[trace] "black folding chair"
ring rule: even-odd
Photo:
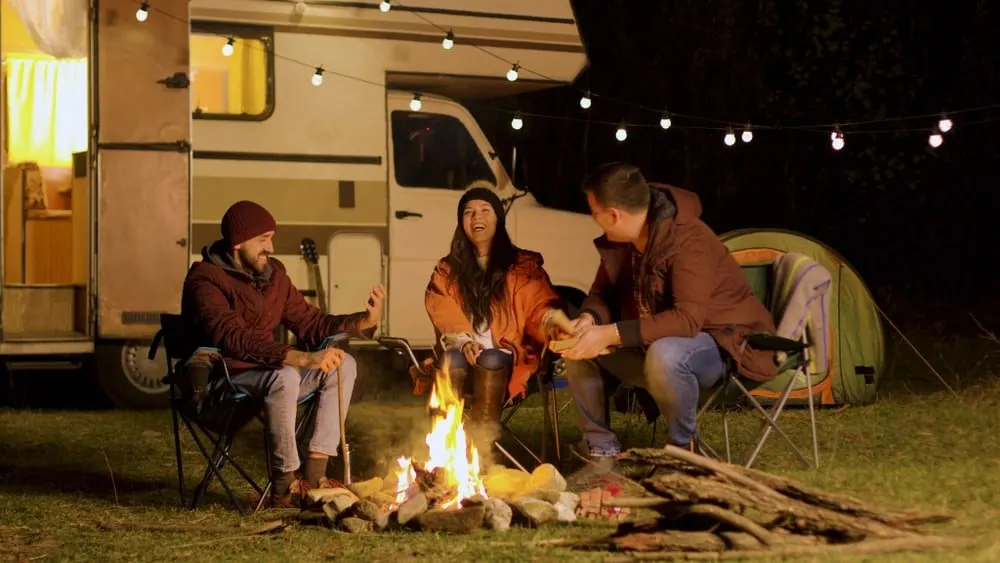
[[[185,426],[207,463],[204,475],[196,487],[188,507],[191,511],[197,507],[213,478],[218,478],[233,505],[245,516],[248,512],[222,474],[222,469],[228,461],[245,481],[261,496],[254,508],[254,513],[261,507],[272,486],[271,477],[262,488],[229,452],[237,432],[255,418],[262,422],[266,467],[271,468],[272,447],[263,410],[263,400],[239,391],[233,384],[227,367],[220,350],[209,347],[194,347],[186,337],[187,330],[180,315],[161,314],[161,328],[153,339],[148,355],[149,359],[154,359],[161,342],[167,355],[167,375],[162,381],[169,386],[179,490],[180,506],[186,505],[185,481],[181,447],[180,424]],[[193,403],[186,395],[183,374],[186,364],[195,358],[212,360],[216,378],[222,376],[221,389],[216,389],[205,399]],[[304,407],[295,430],[301,458],[305,456],[303,432],[315,418],[318,393],[313,392],[300,399],[298,404]],[[211,454],[205,444],[205,438],[213,447]]]

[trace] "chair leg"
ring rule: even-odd
[[[764,432],[758,441],[752,453],[745,464],[747,468],[751,467],[764,442],[769,435],[771,429],[773,429],[785,440],[796,455],[805,466],[809,468],[810,464],[789,436],[777,425],[776,421],[782,410],[789,394],[794,383],[794,376],[786,387],[778,403],[773,410],[774,415],[772,415],[755,399],[747,388],[738,379],[732,379],[733,383],[738,387],[754,408],[763,416],[766,427]]]
[[[548,463],[548,455],[547,457],[549,435],[551,431],[551,422],[550,403],[548,399],[547,392],[543,385],[540,391],[543,414],[543,428],[540,453],[541,459]]]
[[[552,428],[551,426],[557,468],[562,469],[561,462],[562,462],[561,451],[560,429],[559,424],[559,415],[556,391],[555,386],[549,390],[550,408],[552,415]]]
[[[170,394],[172,421],[172,425],[175,444],[175,451],[178,479],[179,502],[182,508],[185,503],[185,493],[183,464],[180,432],[179,415],[177,411],[175,399],[175,391],[172,384],[170,387]]]
[[[820,464],[819,459],[818,442],[817,438],[815,413],[811,379],[811,375],[808,371],[808,364],[804,371],[807,382],[808,405],[810,420],[810,426],[813,450],[814,462],[814,466],[817,470]]]
[[[242,476],[260,492],[260,488],[231,457],[228,452],[233,437],[230,432],[230,427],[237,405],[233,404],[229,409],[221,432],[213,439],[209,436],[215,447],[211,456],[205,455],[208,462],[205,476],[196,489],[191,506],[192,511],[198,505],[213,476],[218,478],[232,503],[242,515],[247,516],[248,512],[238,499],[226,480],[222,475],[221,470],[224,459],[232,462]]]

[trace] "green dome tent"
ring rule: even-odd
[[[831,337],[828,373],[813,375],[813,392],[820,405],[849,404],[860,405],[873,403],[876,399],[878,382],[885,365],[885,340],[880,316],[871,293],[857,273],[846,260],[825,244],[801,234],[790,231],[762,229],[743,229],[722,234],[721,238],[743,269],[755,293],[766,306],[770,306],[772,267],[774,259],[783,254],[793,252],[805,254],[827,269],[832,276],[831,299]],[[775,379],[754,389],[753,393],[761,400],[776,399],[794,372],[785,372]],[[795,385],[788,400],[798,402],[807,398],[805,380]]]

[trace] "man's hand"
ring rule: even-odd
[[[479,355],[483,351],[483,347],[480,343],[473,341],[465,343],[462,347],[462,351],[470,366],[475,365]]]
[[[563,340],[579,336],[588,328],[595,326],[595,318],[589,313],[582,313],[581,315],[571,321],[573,332],[568,333],[564,330],[559,330],[556,335],[556,340]]]
[[[367,314],[365,318],[361,321],[360,326],[361,330],[367,330],[378,325],[381,319],[384,305],[385,295],[385,288],[380,284],[371,289],[365,308]]]
[[[326,348],[306,355],[306,361],[304,367],[308,369],[315,369],[326,373],[330,373],[340,366],[343,362],[346,353],[341,349],[337,348]]]
[[[586,326],[581,329],[578,341],[573,347],[563,352],[562,357],[568,359],[592,359],[597,357],[606,348],[618,344],[617,328],[613,325]]]

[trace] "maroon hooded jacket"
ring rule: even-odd
[[[372,338],[375,327],[362,332],[359,326],[366,313],[362,312],[345,315],[327,315],[309,303],[293,285],[282,263],[271,257],[264,273],[252,275],[236,265],[224,241],[218,241],[202,250],[203,259],[191,266],[183,286],[182,315],[192,334],[190,340],[197,345],[217,347],[222,351],[230,371],[243,371],[256,368],[280,368],[286,353],[294,348],[274,341],[274,333],[279,324],[283,325],[311,349],[316,349],[326,337],[342,332],[356,338]]]

